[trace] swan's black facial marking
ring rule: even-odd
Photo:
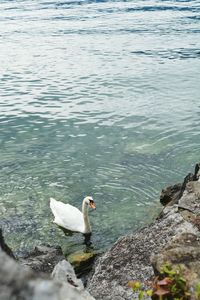
[[[89,199],[89,202],[90,208],[95,209],[96,209],[94,202],[94,200],[93,199]]]

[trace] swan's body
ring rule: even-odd
[[[83,199],[82,208],[82,213],[80,210],[73,206],[69,204],[65,204],[62,202],[58,201],[53,198],[50,198],[50,207],[55,218],[53,222],[69,231],[74,232],[79,232],[85,234],[91,233],[91,228],[88,215],[88,206],[89,204],[91,208],[95,208],[93,198],[91,197],[86,197]]]

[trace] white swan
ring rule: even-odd
[[[50,198],[50,207],[55,218],[53,222],[69,231],[74,232],[79,232],[85,234],[91,234],[91,228],[88,215],[88,205],[93,209],[95,209],[94,201],[92,197],[88,196],[83,199],[82,206],[82,213],[80,210],[73,206],[69,204],[65,204],[62,202],[58,201],[53,198]]]

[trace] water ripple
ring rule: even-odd
[[[91,214],[94,231],[93,235],[95,247],[100,248],[109,247],[112,242],[121,235],[144,225],[157,214],[159,193],[164,186],[180,181],[199,159],[200,122],[199,87],[200,54],[199,23],[199,2],[193,0],[173,1],[94,1],[79,1],[27,0],[16,1],[2,0],[0,7],[0,21],[5,25],[0,27],[0,66],[0,140],[1,150],[0,171],[0,211],[4,217],[1,221],[10,244],[16,249],[29,247],[39,242],[66,244],[66,238],[51,223],[52,217],[49,207],[49,196],[80,207],[82,197],[92,193],[97,203],[97,213]],[[79,242],[77,237],[68,241],[76,246]]]
[[[130,52],[133,54],[138,56],[139,55],[149,56],[154,57],[159,57],[169,59],[182,59],[199,58],[200,56],[200,49],[190,48],[186,49],[186,48],[178,49],[169,49],[153,51],[152,50],[140,51],[136,51]]]

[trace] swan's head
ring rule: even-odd
[[[95,209],[96,209],[93,198],[90,196],[88,196],[84,198],[84,202],[90,206],[90,208]]]

